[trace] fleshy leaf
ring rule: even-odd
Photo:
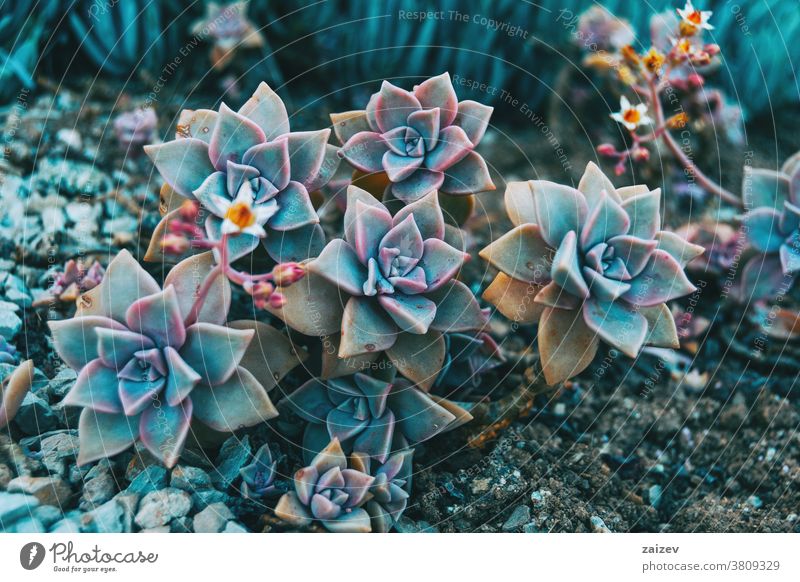
[[[538,342],[545,379],[550,386],[560,383],[582,372],[593,360],[598,348],[599,342],[595,334],[588,328],[583,319],[581,309],[569,310],[546,308],[543,312],[539,323]]]
[[[227,381],[213,387],[199,385],[193,390],[191,397],[194,407],[194,416],[213,429],[222,432],[230,432],[261,423],[276,417],[278,413],[264,388],[252,374],[239,366]]]
[[[291,181],[286,188],[277,194],[275,199],[278,205],[278,210],[268,221],[269,228],[279,231],[294,230],[312,224],[318,223],[319,219],[305,187],[299,182]]]
[[[282,378],[298,365],[308,359],[308,353],[302,348],[293,344],[291,340],[278,330],[260,321],[246,320],[231,321],[228,326],[237,330],[253,330],[255,333],[238,365],[248,370],[259,380],[267,391],[271,390]]]
[[[419,265],[425,272],[428,291],[434,291],[456,276],[468,255],[454,248],[440,239],[429,239],[424,241],[422,258]]]
[[[253,330],[237,330],[217,325],[200,322],[189,326],[186,330],[186,340],[179,352],[182,359],[194,370],[201,375],[203,383],[211,386],[215,386],[227,381],[235,371],[254,335]]]
[[[532,181],[524,182],[508,182],[506,188],[504,200],[506,210],[512,223],[516,226],[520,226],[523,224],[536,224],[538,223],[533,196]]]
[[[437,107],[440,109],[440,124],[442,128],[449,126],[454,122],[458,112],[458,101],[449,73],[446,72],[442,74],[428,79],[423,82],[414,88],[414,94],[424,108],[429,109]]]
[[[220,171],[226,171],[228,161],[241,163],[245,152],[254,146],[266,142],[265,133],[256,123],[243,115],[235,112],[222,102],[220,108],[219,115],[209,143],[208,155],[215,168]]]
[[[209,158],[209,145],[202,140],[193,138],[185,138],[166,142],[161,144],[144,146],[144,151],[151,159],[165,181],[179,194],[187,198],[194,198],[192,194],[215,169]]]
[[[118,414],[123,412],[122,404],[119,397],[117,371],[103,365],[100,360],[94,360],[81,369],[75,384],[62,401],[65,406],[77,406],[91,409],[101,413]]]
[[[452,280],[427,296],[436,303],[436,317],[431,325],[432,329],[444,332],[470,331],[480,329],[488,323],[488,312],[481,309],[476,299],[468,287],[459,281]]]
[[[673,257],[663,250],[656,249],[652,254],[648,263],[639,275],[630,281],[631,287],[629,291],[623,295],[624,299],[634,305],[647,307],[656,305],[694,292],[696,289],[687,278],[681,266]]]
[[[443,239],[445,234],[445,225],[443,213],[438,200],[437,192],[431,192],[418,200],[414,201],[400,209],[395,215],[392,224],[397,225],[408,217],[407,216],[412,215],[423,239]]]
[[[755,209],[763,207],[779,211],[783,207],[783,203],[789,199],[789,192],[790,186],[789,177],[783,173],[765,169],[755,169],[745,165],[742,186],[742,194],[745,207]]]
[[[551,274],[553,281],[570,293],[579,297],[585,298],[589,297],[590,293],[579,264],[577,236],[574,231],[569,231],[564,237],[553,259],[553,264],[551,270]]]
[[[425,195],[438,189],[442,186],[445,176],[442,172],[435,172],[425,168],[419,168],[408,178],[401,182],[391,184],[391,193],[397,198],[405,203],[409,203],[420,199]]]
[[[416,443],[425,441],[446,429],[447,425],[455,420],[455,416],[434,402],[430,397],[420,390],[411,386],[403,385],[395,388],[389,396],[389,408],[395,412],[396,427],[410,443]]]
[[[586,220],[588,209],[584,195],[573,188],[546,181],[530,181],[532,191],[536,217],[541,230],[541,237],[553,248],[557,248],[569,231],[579,232]]]
[[[644,343],[651,346],[675,349],[680,348],[680,343],[677,331],[675,320],[669,308],[666,304],[663,304],[652,307],[643,307],[638,310],[646,318],[648,325],[648,332]]]
[[[378,126],[382,132],[386,132],[394,128],[407,125],[408,116],[412,113],[421,109],[421,105],[417,98],[411,93],[398,87],[387,81],[383,81],[376,103],[376,108],[375,113]]]
[[[320,172],[325,155],[326,146],[331,132],[329,128],[316,131],[292,132],[283,137],[287,138],[291,172],[291,180],[306,185],[312,184]]]
[[[426,167],[434,171],[444,171],[460,161],[472,150],[473,146],[463,129],[457,126],[450,126],[445,128],[440,132],[437,145],[433,151],[430,151],[425,158]]]
[[[137,439],[139,432],[139,416],[128,417],[123,414],[107,414],[86,408],[81,413],[79,421],[78,432],[80,439],[80,447],[77,461],[80,466],[96,460],[113,456],[129,448]]]
[[[282,190],[289,183],[292,170],[289,149],[289,143],[286,136],[272,141],[255,145],[245,152],[242,159],[242,163],[253,167],[277,189]]]
[[[281,291],[286,301],[282,307],[276,308],[268,306],[268,311],[280,318],[290,327],[305,335],[318,337],[322,337],[339,333],[344,309],[344,298],[341,298],[337,287],[309,269],[307,274],[299,281]]]
[[[131,305],[126,313],[126,320],[129,328],[133,331],[146,336],[155,341],[158,347],[172,346],[179,349],[186,339],[186,331],[183,323],[183,319],[175,288],[169,285],[164,291],[139,299]]]
[[[589,208],[592,210],[600,198],[603,191],[615,202],[620,203],[623,202],[613,184],[605,175],[595,163],[590,161],[587,165],[579,183],[578,189],[586,198]]]
[[[364,110],[356,110],[340,113],[331,113],[330,117],[335,134],[340,144],[346,143],[351,137],[357,133],[371,130]]]
[[[493,111],[493,108],[472,100],[466,100],[458,103],[457,112],[453,125],[461,127],[465,132],[474,147],[481,141],[489,124],[489,121]]]
[[[172,405],[163,404],[159,407],[151,406],[142,413],[140,421],[140,438],[145,447],[168,468],[172,468],[177,462],[183,449],[184,444],[189,431],[192,412],[192,399],[187,399],[182,404]]]
[[[288,116],[285,106],[280,97],[265,83],[261,82],[254,93],[239,110],[239,113],[254,121],[263,131],[267,139],[271,140],[290,131]]]
[[[378,295],[378,301],[388,314],[402,331],[417,334],[426,334],[436,315],[437,308],[434,302],[421,295],[405,295],[396,293],[392,295]]]
[[[164,280],[164,288],[174,287],[181,313],[184,318],[188,315],[201,287],[216,265],[212,252],[205,252],[185,259],[173,267]],[[231,287],[227,278],[219,275],[210,287],[203,305],[198,315],[198,321],[221,325],[226,321],[231,301]]]
[[[445,359],[446,351],[445,341],[441,333],[432,330],[423,335],[413,334],[400,334],[392,347],[387,350],[387,355],[400,373],[422,389],[428,391],[437,378]]]
[[[491,178],[485,160],[477,152],[471,151],[458,162],[446,169],[444,181],[441,186],[441,191],[450,194],[471,194],[494,190],[496,187]]]
[[[372,298],[353,297],[346,303],[341,325],[342,332],[339,357],[345,358],[368,352],[382,351],[391,347],[396,340],[399,331],[396,325],[377,304]]]
[[[66,364],[75,370],[80,370],[91,361],[99,357],[98,347],[99,343],[97,328],[106,328],[126,331],[123,325],[107,317],[93,316],[84,316],[69,319],[47,322],[52,334],[54,346],[57,353]]]
[[[382,161],[384,154],[388,151],[388,147],[379,133],[364,131],[356,134],[349,139],[341,148],[340,153],[346,161],[357,169],[367,173],[379,172],[383,171]]]
[[[648,240],[653,239],[655,235],[660,229],[660,188],[656,190],[629,198],[624,201],[622,206],[628,214],[630,218],[630,227],[627,234],[643,239]]]
[[[496,306],[499,312],[511,321],[522,324],[533,324],[538,322],[544,307],[533,300],[541,290],[541,286],[535,284],[514,279],[501,272],[486,289],[483,294],[483,299]]]
[[[543,239],[540,227],[534,224],[526,223],[511,230],[482,250],[479,255],[496,268],[515,279],[540,284],[548,282],[550,278],[551,263],[553,251]]]
[[[355,251],[348,243],[341,239],[334,239],[325,247],[319,257],[307,264],[308,271],[332,283],[350,295],[364,295],[363,285],[367,278],[367,272]]]
[[[604,341],[630,357],[635,358],[638,354],[646,338],[648,325],[644,316],[633,306],[624,301],[600,302],[590,298],[583,304],[583,318],[588,327],[594,331]]]
[[[784,237],[779,230],[780,214],[775,210],[765,207],[761,207],[748,212],[743,218],[743,223],[746,229],[746,234],[753,247],[760,252],[768,253],[777,251],[783,243]]]

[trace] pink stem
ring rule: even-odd
[[[699,185],[729,204],[739,207],[743,206],[741,200],[732,193],[721,186],[703,173],[686,154],[668,131],[663,131],[661,136],[663,141],[686,171],[692,175]],[[651,78],[648,82],[651,92],[650,98],[656,117],[657,126],[661,127],[665,124],[664,114],[662,109],[657,86]]]

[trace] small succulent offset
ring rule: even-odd
[[[481,309],[469,288],[455,278],[467,255],[443,240],[445,229],[443,216],[435,191],[403,208],[393,217],[385,206],[364,190],[350,185],[344,223],[345,238],[332,240],[317,258],[307,263],[307,278],[286,291],[288,309],[278,313],[290,326],[305,334],[320,336],[339,333],[338,358],[349,358],[378,354],[384,351],[397,369],[416,384],[428,389],[435,379],[444,360],[443,332],[479,330],[488,322],[488,314]],[[298,309],[295,305],[307,301],[308,308]]]
[[[49,323],[57,353],[79,376],[63,404],[82,407],[79,425],[80,449],[77,462],[83,464],[119,453],[138,440],[167,467],[175,465],[182,451],[193,417],[214,430],[226,432],[253,425],[278,415],[266,391],[300,361],[288,345],[277,340],[278,331],[253,321],[225,323],[230,302],[230,291],[226,278],[216,276],[199,309],[194,300],[197,287],[214,267],[210,252],[181,261],[166,277],[164,289],[124,250],[111,263],[101,284],[81,298],[75,318]],[[268,340],[271,348],[266,358],[259,345]]]
[[[363,454],[355,453],[350,457],[353,467],[366,474],[375,476],[375,480],[369,490],[372,496],[364,507],[370,516],[373,533],[388,533],[401,517],[406,508],[411,491],[412,463],[413,450],[407,449],[393,454],[381,465],[375,464],[369,456]]]
[[[241,493],[244,498],[256,500],[264,497],[276,495],[279,491],[274,482],[277,472],[277,467],[278,461],[274,459],[269,444],[264,444],[256,451],[250,463],[240,469],[240,475],[242,478]]]
[[[761,298],[775,292],[782,287],[787,288],[792,284],[800,268],[800,151],[789,158],[778,171],[745,167],[742,190],[744,206],[750,210],[742,217],[747,239],[750,245],[758,254],[750,259],[743,270],[743,289],[746,295]]]
[[[484,298],[497,306],[501,313],[518,322],[539,324],[538,342],[545,378],[551,385],[574,376],[590,365],[601,340],[633,358],[644,345],[679,347],[675,324],[665,302],[696,290],[686,277],[683,266],[703,252],[703,248],[689,243],[672,232],[660,230],[660,191],[639,185],[616,189],[595,164],[589,163],[577,189],[546,181],[511,182],[505,194],[506,210],[516,227],[481,251],[481,256],[501,271],[484,293]]]
[[[238,233],[228,241],[230,261],[245,255],[256,248],[263,233],[266,250],[276,261],[301,260],[317,254],[324,244],[324,237],[317,214],[310,200],[309,192],[318,189],[330,179],[329,164],[323,164],[326,156],[336,156],[326,146],[331,130],[291,132],[286,108],[278,95],[265,83],[261,83],[251,98],[236,113],[223,103],[218,112],[209,110],[185,110],[181,113],[175,140],[145,147],[145,151],[151,158],[164,179],[179,197],[198,200],[209,214],[204,223],[209,240],[219,241],[224,233],[223,225],[238,227]],[[176,209],[164,216],[152,238],[157,248],[170,221],[178,218]]]
[[[99,262],[95,261],[87,269],[82,262],[71,259],[65,263],[63,270],[55,273],[52,284],[48,291],[49,296],[57,301],[74,302],[81,294],[94,288],[99,285],[106,271]]]
[[[288,396],[288,406],[307,423],[303,439],[303,447],[305,455],[313,455],[325,447],[331,439],[337,438],[345,451],[362,453],[384,463],[393,449],[397,450],[429,439],[440,433],[469,420],[469,414],[452,403],[446,409],[422,391],[403,380],[391,384],[361,373],[348,377],[330,379],[324,383],[313,378]]]
[[[370,514],[362,507],[372,496],[369,489],[377,479],[359,470],[348,467],[347,459],[338,440],[334,439],[312,461],[308,466],[296,472],[294,476],[294,490],[281,497],[275,509],[275,514],[280,518],[296,526],[306,526],[317,520],[330,532],[345,533],[367,533],[372,531]]]
[[[119,114],[114,120],[113,126],[115,135],[122,148],[126,150],[136,151],[136,149],[152,143],[154,139],[158,124],[158,120],[155,111],[152,107],[137,108],[137,109]]]
[[[410,92],[384,80],[380,91],[372,95],[365,110],[331,115],[335,133],[343,144],[340,155],[355,168],[366,173],[385,172],[390,182],[389,190],[394,197],[408,204],[435,190],[450,194],[464,195],[495,189],[484,160],[474,150],[483,137],[493,109],[477,102],[468,100],[459,103],[448,72],[422,82]]]

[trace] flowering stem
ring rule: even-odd
[[[685,170],[696,180],[699,185],[724,201],[734,206],[741,207],[742,203],[740,199],[704,174],[682,149],[669,132],[665,130],[661,134],[661,138]],[[657,126],[661,128],[665,123],[664,115],[659,96],[659,89],[651,77],[648,81],[650,89],[650,99],[655,114]]]

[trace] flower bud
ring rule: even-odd
[[[632,157],[635,162],[647,162],[650,158],[650,151],[644,147],[640,146],[635,148],[632,153]]]
[[[272,308],[278,308],[283,307],[286,303],[286,298],[282,293],[276,292],[270,295],[269,299],[269,303]]]
[[[186,237],[179,234],[169,233],[162,238],[160,245],[163,253],[165,254],[180,255],[189,250],[190,246],[190,241]]]
[[[305,269],[297,263],[293,262],[287,262],[285,263],[281,263],[275,266],[272,271],[272,278],[276,286],[288,286],[302,279],[305,274]]]
[[[693,88],[701,88],[704,84],[704,78],[700,74],[696,73],[691,73],[687,78],[688,84]]]
[[[190,200],[185,200],[179,208],[179,212],[178,214],[182,220],[186,222],[190,222],[194,223],[197,219],[199,214],[199,206],[196,201]]]
[[[666,120],[666,124],[669,129],[681,129],[685,126],[688,121],[688,115],[684,112],[682,112],[672,116]]]
[[[603,143],[597,146],[596,150],[599,155],[606,156],[613,156],[617,154],[617,151],[614,145],[610,143]]]

